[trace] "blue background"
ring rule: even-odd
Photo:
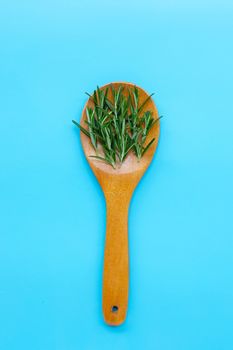
[[[1,1],[0,24],[0,280],[0,349],[5,350],[120,350],[130,349],[163,350],[233,350],[233,226],[232,222],[233,174],[233,105],[232,101],[233,65],[233,4],[228,1],[155,1],[151,0],[85,1],[9,1]],[[131,274],[129,309],[126,323],[118,328],[110,328],[104,324],[101,311],[101,288],[103,253],[105,230],[105,204],[101,189],[84,159],[77,130],[71,123],[71,119],[79,119],[86,99],[84,92],[112,81],[127,81],[135,83],[150,92],[156,91],[155,101],[161,114],[165,116],[161,121],[161,135],[158,150],[151,166],[135,192],[130,210],[129,227]]]

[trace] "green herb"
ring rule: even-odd
[[[85,121],[87,129],[81,126],[80,124],[73,120],[73,122],[85,135],[89,137],[96,154],[95,156],[89,156],[105,162],[115,168],[117,163],[122,163],[131,150],[139,160],[140,160],[156,139],[152,138],[146,145],[146,139],[150,130],[159,118],[154,119],[151,111],[141,112],[153,94],[146,98],[139,107],[139,92],[137,87],[129,88],[126,94],[123,94],[124,89],[121,85],[117,90],[111,85],[112,100],[109,99],[109,87],[101,91],[98,86],[92,96],[87,94],[93,102],[94,108],[86,107],[86,114],[87,118]]]

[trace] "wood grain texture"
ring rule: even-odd
[[[148,143],[154,136],[156,140],[145,154],[139,162],[131,152],[127,157],[123,164],[114,169],[109,165],[103,162],[89,157],[95,154],[89,139],[89,138],[81,132],[81,140],[85,155],[93,171],[101,186],[105,196],[107,212],[106,235],[104,261],[103,284],[103,298],[102,302],[104,319],[107,324],[115,326],[119,325],[124,322],[126,317],[128,300],[129,276],[128,232],[128,210],[131,198],[134,190],[150,163],[152,159],[158,143],[160,126],[158,121],[151,129],[147,139]],[[159,117],[155,104],[151,98],[145,107],[145,110],[151,110],[155,119]],[[86,111],[86,107],[94,106],[89,98],[84,108],[81,121],[81,125],[85,128]],[[139,93],[139,105],[149,95],[142,89],[138,87]],[[135,84],[119,82],[120,83],[111,83],[116,89],[121,85],[127,88]],[[106,88],[110,83],[100,88],[101,90]]]

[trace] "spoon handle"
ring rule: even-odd
[[[105,321],[107,324],[115,326],[119,325],[124,322],[127,313],[129,274],[128,243],[128,214],[129,200],[127,196],[123,196],[119,195],[113,194],[106,198],[107,213],[106,236],[104,259],[103,288],[103,313]]]

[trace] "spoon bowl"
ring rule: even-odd
[[[106,201],[107,220],[106,225],[106,235],[104,259],[102,306],[104,319],[107,324],[115,326],[120,325],[126,318],[128,299],[129,272],[128,241],[128,209],[133,192],[141,178],[151,162],[158,143],[160,126],[158,120],[151,129],[147,137],[147,144],[153,137],[155,140],[151,146],[139,161],[131,151],[122,164],[116,166],[116,169],[100,160],[90,157],[91,155],[95,155],[95,152],[88,137],[81,132],[81,141],[86,158],[98,181],[103,190]],[[134,84],[122,82],[117,82],[102,86],[99,90],[104,90],[111,85],[116,89],[120,86],[124,87],[123,94],[126,93],[127,89],[135,86]],[[152,111],[154,120],[158,118],[158,114],[157,109],[151,97],[143,109]],[[93,101],[89,98],[83,110],[80,124],[86,129],[86,107],[93,107]],[[137,86],[139,94],[139,106],[149,95],[144,90]],[[108,98],[112,99],[111,92],[109,88]]]

